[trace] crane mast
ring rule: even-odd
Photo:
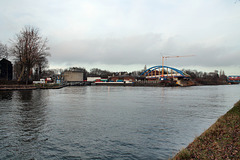
[[[176,58],[187,57],[196,56],[194,55],[187,55],[183,56],[162,56],[162,78],[164,74],[164,59],[169,58]]]

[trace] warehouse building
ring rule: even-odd
[[[84,73],[79,71],[65,71],[63,75],[64,81],[67,82],[83,82],[84,80]]]

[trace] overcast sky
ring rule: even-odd
[[[165,61],[166,65],[178,68],[204,70],[202,71],[224,70],[228,75],[232,74],[236,74],[240,75],[240,3],[235,0],[137,0],[43,0],[39,1],[31,0],[0,0],[0,41],[10,46],[9,39],[13,39],[15,34],[19,33],[22,28],[27,25],[33,26],[39,28],[42,36],[48,38],[51,55],[49,59],[49,64],[50,68],[66,68],[71,66],[84,67],[88,70],[94,68],[106,69],[112,71],[131,71],[143,69],[144,65],[148,67],[155,65],[161,65],[161,56],[173,56],[196,55],[192,57],[170,58]]]

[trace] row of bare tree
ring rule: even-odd
[[[108,78],[108,76],[112,76],[113,74],[114,73],[106,70],[104,70],[97,68],[92,68],[89,73],[85,68],[79,67],[71,67],[68,69],[63,70],[66,71],[79,71],[84,73],[84,79],[87,79],[88,76],[92,77],[96,77],[97,75],[97,77]]]
[[[190,75],[191,79],[197,82],[198,83],[206,85],[209,84],[226,84],[227,82],[227,77],[224,72],[225,71],[220,71],[220,73],[216,70],[213,72],[208,72],[210,73],[199,71],[193,70],[187,69],[189,70],[182,70],[189,75]]]

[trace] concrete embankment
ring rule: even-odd
[[[59,89],[63,87],[64,86],[58,85],[0,85],[0,91],[4,91],[17,90],[28,90],[43,89]]]
[[[0,91],[16,90],[30,90],[37,89],[37,87],[33,85],[0,85]]]
[[[64,87],[63,85],[53,84],[36,84],[34,85],[38,88],[36,89],[60,89]]]
[[[179,152],[173,159],[173,160],[204,159],[233,159],[235,160],[240,159],[240,101],[238,101],[231,110],[229,110],[226,114],[222,116],[207,130],[184,149]]]
[[[100,85],[115,86],[143,86],[158,87],[165,87],[180,86],[178,85],[177,84],[172,82],[173,83],[169,82],[164,82],[164,81],[160,83],[161,82],[155,81],[157,82],[153,81],[151,82],[140,82],[126,83],[122,83],[124,82],[120,83],[103,82],[101,83],[94,83],[94,85]]]

